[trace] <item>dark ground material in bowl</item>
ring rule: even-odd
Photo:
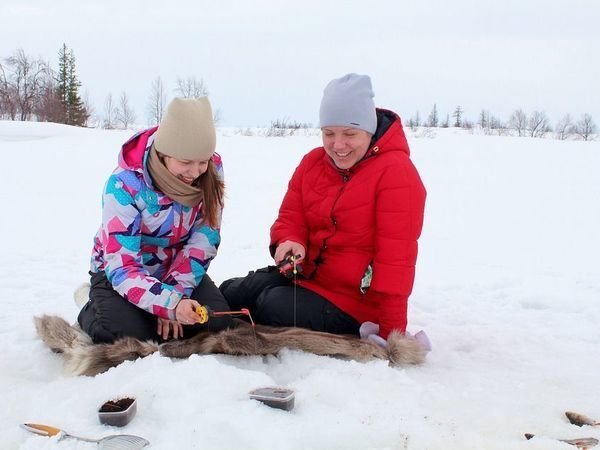
[[[103,404],[98,412],[119,412],[127,410],[135,400],[131,398],[123,398],[116,400],[108,401]]]

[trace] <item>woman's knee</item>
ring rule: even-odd
[[[93,308],[93,302],[88,302],[81,311],[78,317],[78,322],[83,330],[88,334],[94,343],[112,343],[119,339],[126,337],[131,337],[143,340],[157,340],[156,330],[152,323],[145,318],[139,317],[135,317],[131,314],[126,317],[116,318],[113,316],[109,316]]]
[[[294,314],[293,289],[287,286],[266,287],[258,297],[256,301],[256,308],[255,313],[257,322],[268,325],[281,326],[287,326],[294,323]]]
[[[289,280],[280,275],[276,267],[270,266],[249,272],[247,276],[238,278],[234,278],[224,281],[219,288],[233,309],[239,309],[243,307],[253,309],[256,307],[256,302],[258,298],[264,290],[271,287],[288,285],[292,284]]]
[[[124,337],[132,337],[142,340],[156,340],[156,318],[151,314],[137,307],[123,298],[112,289],[92,286],[90,293],[90,301],[84,305],[78,317],[78,321],[81,327],[92,339],[96,343],[110,343]]]

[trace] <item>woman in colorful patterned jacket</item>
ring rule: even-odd
[[[215,151],[216,137],[210,104],[207,98],[193,99],[176,99],[170,103],[159,126],[136,134],[122,146],[118,166],[108,179],[103,192],[102,224],[95,238],[91,263],[91,286],[89,299],[80,312],[78,322],[94,342],[111,342],[122,337],[129,336],[144,340],[164,340],[190,337],[203,329],[219,330],[230,326],[228,318],[212,318],[205,325],[199,325],[195,308],[202,304],[216,311],[229,311],[227,303],[206,272],[220,242],[220,229],[224,192],[223,172],[221,158]]]
[[[232,309],[248,307],[257,322],[279,326],[298,326],[320,331],[343,334],[359,334],[360,325],[382,345],[393,330],[404,334],[407,324],[407,303],[413,286],[417,253],[417,240],[421,233],[426,193],[418,173],[409,157],[409,149],[399,117],[392,111],[375,108],[370,77],[350,74],[329,83],[325,89],[320,108],[320,122],[323,146],[313,150],[305,156],[293,175],[271,232],[270,251],[280,271],[274,266],[251,272],[245,277],[225,281],[220,288]],[[302,266],[302,273],[286,278],[279,271],[289,274],[293,264]]]

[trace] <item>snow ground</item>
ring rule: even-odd
[[[562,413],[570,409],[600,419],[600,396],[597,385],[600,368],[600,176],[600,143],[468,135],[451,129],[438,131],[433,139],[411,139],[412,156],[428,190],[426,216],[409,319],[409,331],[426,330],[435,348],[423,366],[393,369],[380,360],[364,364],[291,351],[272,357],[195,356],[185,361],[153,356],[124,364],[96,377],[68,377],[63,374],[61,356],[52,353],[36,336],[31,317],[43,313],[56,314],[74,322],[77,311],[72,299],[72,290],[86,279],[92,239],[100,221],[100,194],[103,183],[116,163],[117,150],[130,132],[77,129],[56,124],[0,122],[0,150],[5,168],[0,180],[2,253],[0,279],[3,309],[0,318],[0,340],[6,344],[0,359],[0,449],[88,449],[94,445],[33,436],[17,427],[22,422],[47,423],[84,436],[97,437],[121,432],[143,436],[156,448],[339,449],[567,449],[572,447],[543,438],[525,441],[523,432],[565,438],[600,435],[600,430],[570,426]],[[238,135],[232,129],[222,129],[217,146],[224,159],[228,194],[221,249],[209,272],[216,283],[269,263],[267,236],[291,173],[303,154],[320,143],[317,135],[270,138]],[[122,394],[138,398],[138,416],[123,430],[99,425],[95,412],[101,403]],[[292,413],[271,409],[246,397],[249,390],[264,385],[282,385],[296,390],[296,405]]]

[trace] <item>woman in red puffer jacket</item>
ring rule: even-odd
[[[379,325],[379,335],[385,339],[393,329],[404,333],[407,325],[407,302],[413,286],[417,253],[417,240],[421,233],[426,193],[418,173],[409,157],[409,149],[400,119],[393,111],[375,108],[369,76],[349,74],[330,82],[324,91],[320,112],[323,146],[313,150],[304,157],[291,179],[276,220],[271,229],[271,252],[277,265],[251,272],[246,277],[227,280],[220,287],[232,309],[249,307],[258,322],[278,326],[297,326],[340,334],[357,334],[362,322],[373,322]],[[287,278],[293,264],[302,266],[301,275]]]

